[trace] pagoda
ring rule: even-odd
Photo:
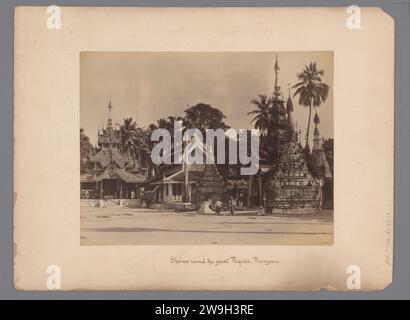
[[[315,177],[310,170],[303,149],[298,141],[299,133],[294,127],[293,120],[293,105],[290,93],[290,85],[286,104],[280,92],[280,88],[278,84],[278,75],[279,67],[277,58],[276,57],[275,68],[275,86],[273,94],[273,106],[277,119],[275,128],[274,128],[277,141],[277,149],[275,163],[269,177],[266,182],[266,195],[265,210],[270,213],[300,213],[319,212],[322,207],[323,196],[322,191],[324,180],[320,177]]]
[[[106,128],[102,127],[102,131],[98,130],[98,134],[97,143],[100,150],[96,154],[91,157],[89,161],[92,166],[87,172],[80,177],[81,189],[91,190],[94,195],[93,197],[97,197],[101,199],[116,199],[133,198],[138,195],[139,186],[143,184],[146,179],[145,175],[137,173],[135,169],[136,163],[133,157],[123,153],[121,149],[121,131],[113,126],[112,122],[111,111],[113,107],[110,99],[108,106],[108,116]]]
[[[320,132],[318,126],[320,122],[320,119],[316,111],[315,115],[314,120],[315,125],[314,132],[313,146],[312,153],[310,160],[311,165],[311,169],[314,175],[325,178],[331,178],[332,175],[327,159],[326,159],[323,147],[322,140],[320,137]]]
[[[198,184],[199,201],[204,201],[217,198],[222,198],[226,190],[225,184],[223,179],[218,170],[215,164],[206,164],[203,172],[202,177]]]
[[[289,138],[289,117],[291,121],[291,117],[289,115],[293,109],[293,105],[289,97],[288,101],[285,107],[285,101],[281,92],[281,88],[278,83],[278,77],[280,69],[279,66],[277,56],[276,57],[274,68],[275,76],[275,82],[274,89],[272,97],[272,114],[275,121],[275,126],[273,131],[275,139],[274,144],[275,148],[273,156],[274,156],[274,161],[278,161],[282,155],[284,151]]]
[[[325,153],[323,146],[323,141],[320,136],[320,132],[318,126],[320,122],[320,119],[316,111],[314,119],[315,126],[314,131],[313,148],[310,157],[309,166],[312,173],[314,177],[321,179],[323,182],[323,208],[333,209],[333,175],[331,170],[327,159]]]

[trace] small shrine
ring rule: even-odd
[[[224,181],[222,177],[219,173],[216,166],[213,164],[206,164],[200,180],[198,184],[197,190],[199,194],[199,201],[205,201],[211,199],[216,200],[213,198],[220,198],[222,201],[222,197],[226,192],[226,187]]]
[[[302,147],[297,142],[297,135],[295,134],[293,140],[289,143],[276,168],[271,179],[268,182],[266,200],[266,211],[274,213],[287,213],[288,211],[292,213],[316,213],[322,208],[322,192],[323,180],[313,177],[309,171],[306,163]]]

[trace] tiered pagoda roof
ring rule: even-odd
[[[322,202],[322,181],[313,177],[309,170],[304,158],[303,149],[297,144],[296,136],[287,146],[271,178],[268,183],[268,188],[266,205],[268,209],[277,209],[282,210],[299,208],[304,209],[312,208],[320,210]]]

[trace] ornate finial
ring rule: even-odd
[[[277,53],[275,55],[275,63],[274,67],[275,73],[278,73],[280,69],[278,64],[278,60]]]
[[[107,129],[110,130],[112,129],[112,122],[111,115],[111,111],[113,108],[111,100],[111,95],[110,93],[110,98],[109,102],[108,107],[109,112],[107,122]]]
[[[111,112],[111,111],[113,107],[111,101],[111,93],[110,96],[108,107],[109,111]]]

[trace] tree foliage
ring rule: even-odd
[[[298,82],[292,87],[297,89],[296,90],[293,96],[299,96],[299,105],[309,108],[309,114],[308,119],[306,139],[305,148],[309,147],[308,146],[310,129],[312,107],[317,108],[327,100],[329,91],[329,86],[325,83],[322,82],[322,77],[324,74],[323,70],[318,69],[316,62],[311,62],[301,72],[297,74]]]
[[[89,164],[88,162],[91,156],[95,153],[95,149],[91,143],[88,136],[84,133],[84,129],[81,128],[80,131],[80,171],[83,172]]]
[[[230,127],[223,121],[227,117],[218,109],[213,107],[209,104],[199,103],[185,110],[185,115],[183,119],[183,124],[185,128],[195,128],[200,130],[204,134],[206,129],[221,129],[225,130]]]

